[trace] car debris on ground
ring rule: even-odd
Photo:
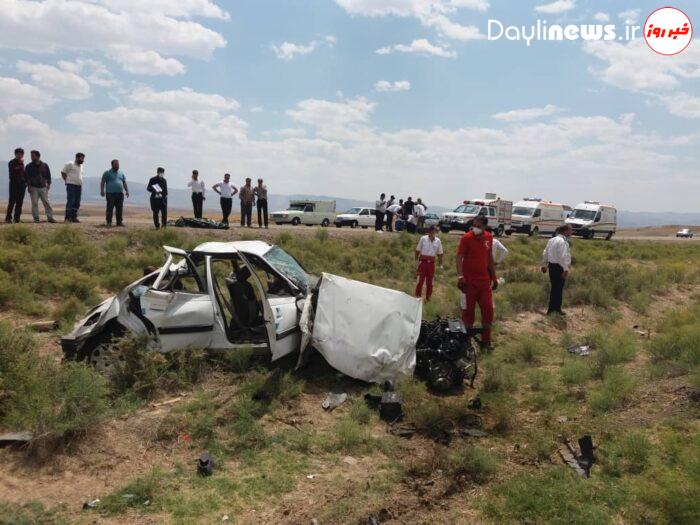
[[[327,411],[331,411],[343,404],[347,399],[348,396],[347,393],[337,393],[329,392],[326,397],[322,403],[322,408]]]
[[[564,462],[576,471],[580,475],[587,478],[590,477],[590,470],[595,462],[593,442],[590,435],[586,435],[578,440],[580,455],[577,455],[576,451],[572,444],[567,439],[563,439],[558,447],[558,451]]]
[[[196,228],[201,229],[229,229],[229,224],[210,219],[202,218],[197,218],[181,217],[168,223],[168,226]]]
[[[588,345],[574,345],[567,349],[568,353],[575,355],[582,356],[587,356],[591,354],[591,347]]]
[[[18,432],[7,432],[0,434],[0,446],[10,445],[13,444],[26,443],[32,440],[34,436],[32,432],[26,431],[20,431]]]
[[[208,451],[204,451],[200,456],[197,461],[197,473],[201,476],[209,476],[213,475],[214,461],[212,457]]]
[[[99,499],[96,499],[83,503],[83,507],[82,505],[83,510],[88,510],[92,509],[97,508],[101,500]]]

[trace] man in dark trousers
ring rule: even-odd
[[[259,229],[263,227],[268,228],[268,192],[267,187],[264,183],[262,178],[259,178],[253,192],[256,199],[258,222]]]
[[[5,221],[7,223],[15,222],[19,224],[21,215],[23,202],[26,190],[26,186],[24,160],[24,150],[21,148],[16,148],[14,152],[14,158],[8,162],[9,178],[9,187],[8,204]]]
[[[32,213],[34,222],[39,223],[39,212],[38,203],[41,199],[49,223],[54,223],[56,222],[53,216],[53,210],[49,201],[49,192],[51,184],[51,173],[48,165],[41,161],[41,155],[39,151],[34,150],[30,152],[31,161],[25,168],[25,178],[30,196],[32,207]]]
[[[123,226],[123,209],[124,197],[129,197],[128,186],[124,175],[120,170],[119,160],[115,159],[111,161],[111,169],[103,173],[100,185],[100,192],[101,196],[106,197],[106,224],[108,227],[112,225],[112,220],[113,214],[116,209],[116,224],[119,228]]]
[[[239,196],[241,213],[240,222],[241,227],[246,226],[250,228],[252,220],[252,210],[255,198],[251,182],[251,178],[245,178],[245,184],[239,189]]]
[[[386,216],[385,214],[386,230],[388,232],[392,232],[393,230],[394,217],[395,213],[395,208],[391,207],[395,205],[395,196],[392,194],[386,204]]]
[[[555,314],[566,315],[562,310],[563,290],[568,277],[571,264],[571,256],[570,247],[568,239],[572,232],[570,224],[565,224],[557,228],[555,237],[551,238],[548,242],[543,252],[542,269],[543,274],[549,272],[549,277],[551,285],[547,315]]]
[[[154,227],[158,230],[161,226],[159,222],[159,214],[162,222],[162,228],[167,226],[167,197],[168,193],[167,186],[167,181],[165,178],[165,171],[163,167],[158,167],[156,176],[152,177],[147,185],[147,189],[151,194],[150,199],[150,203],[153,214]]]
[[[492,292],[498,285],[493,256],[492,236],[486,229],[488,219],[483,215],[477,215],[473,220],[472,228],[461,237],[456,258],[456,266],[458,277],[458,287],[466,296],[466,304],[462,312],[462,319],[465,327],[471,328],[475,320],[475,305],[479,305],[481,314],[482,332],[481,344],[483,349],[491,349],[491,328],[494,316],[494,310]]]
[[[404,202],[403,203],[403,215],[406,220],[410,217],[409,216],[413,215],[414,210],[415,202],[413,201],[411,196],[408,196],[406,201]]]
[[[223,217],[221,222],[228,227],[228,219],[232,209],[232,198],[238,191],[238,189],[230,183],[230,173],[225,173],[223,181],[217,183],[212,187],[213,191],[220,195],[220,203]]]
[[[383,231],[384,223],[384,218],[386,210],[386,197],[385,193],[381,193],[380,197],[375,203],[375,231]]]
[[[194,217],[200,219],[202,218],[203,212],[203,203],[205,199],[205,185],[203,181],[199,180],[199,174],[198,170],[193,170],[191,179],[187,184],[191,189],[191,198],[193,205]]]
[[[76,153],[74,161],[65,164],[61,172],[61,174],[66,186],[66,192],[67,198],[65,212],[65,222],[79,223],[78,212],[81,202],[83,178],[83,166],[85,158],[84,153]]]

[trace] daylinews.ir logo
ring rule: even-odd
[[[651,49],[663,55],[672,55],[683,51],[692,41],[692,24],[685,13],[672,7],[665,7],[656,10],[649,15],[644,26],[626,24],[619,28],[614,24],[551,24],[547,21],[538,19],[535,24],[518,26],[503,24],[500,20],[488,19],[487,38],[490,41],[501,39],[524,42],[529,47],[533,42],[593,40],[616,41],[630,41],[643,37]]]
[[[664,7],[654,11],[647,17],[644,27],[644,38],[649,47],[658,54],[669,56],[677,54],[687,48],[691,41],[693,32],[692,24],[688,16],[681,10],[671,7]]]

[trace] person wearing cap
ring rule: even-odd
[[[481,214],[474,217],[471,229],[461,237],[456,256],[456,268],[458,276],[458,287],[466,296],[466,304],[462,311],[462,319],[466,329],[474,326],[476,303],[480,307],[482,327],[482,334],[481,343],[483,348],[490,349],[491,345],[491,328],[494,316],[494,310],[492,293],[498,286],[498,282],[493,255],[493,237],[486,229],[488,222],[487,217]]]
[[[225,173],[223,181],[217,183],[212,187],[213,191],[220,195],[220,204],[222,211],[222,223],[227,226],[229,224],[228,220],[232,209],[232,199],[235,194],[238,193],[238,189],[230,183],[230,173]]]
[[[203,181],[199,180],[199,175],[198,170],[192,170],[192,179],[188,182],[187,186],[191,188],[192,193],[191,198],[193,206],[194,216],[196,218],[201,219],[203,214],[203,202],[205,199],[205,185]]]
[[[259,178],[257,181],[257,186],[254,188],[253,193],[256,200],[257,212],[257,219],[259,228],[263,227],[268,228],[268,193],[267,186],[263,183],[263,179]]]
[[[240,225],[243,226],[251,227],[252,217],[252,210],[255,199],[250,177],[245,179],[245,184],[240,188],[239,193],[240,204],[241,212]]]
[[[61,172],[61,174],[66,186],[66,205],[64,222],[79,223],[78,212],[81,202],[83,175],[83,165],[85,157],[84,153],[76,153],[74,161],[66,163]]]
[[[428,229],[428,233],[420,238],[415,251],[415,257],[417,264],[417,284],[415,290],[415,297],[422,297],[422,291],[424,283],[426,284],[426,293],[425,302],[430,301],[433,290],[433,283],[435,272],[435,267],[436,257],[441,270],[443,266],[443,248],[440,240],[436,235],[436,228],[432,224]]]
[[[49,201],[49,192],[51,184],[51,173],[48,165],[41,161],[41,155],[39,151],[34,150],[30,152],[31,161],[25,168],[25,177],[30,196],[32,207],[32,213],[34,222],[39,223],[39,214],[38,201],[41,200],[49,223],[54,223],[56,222],[53,216],[53,210]]]
[[[26,190],[25,170],[24,161],[24,151],[21,147],[14,150],[14,158],[8,162],[9,188],[8,203],[5,221],[7,223],[15,222],[19,224],[21,216],[23,201],[25,196]]]
[[[165,169],[158,166],[156,175],[150,179],[147,186],[147,191],[151,192],[150,203],[153,215],[154,228],[159,229],[161,225],[159,222],[159,215],[160,215],[162,227],[166,227],[167,223],[167,194],[168,196],[167,181],[165,178]]]

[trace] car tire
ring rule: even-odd
[[[327,227],[331,224],[330,223],[329,219],[325,218],[327,219],[323,219],[323,221],[321,223],[321,227]]]
[[[497,237],[501,237],[504,235],[505,231],[505,229],[503,225],[499,225],[497,229],[496,230],[496,235]]]
[[[291,224],[294,226],[298,226],[301,222],[300,218],[296,217],[292,219]]]
[[[358,225],[359,225],[357,221],[352,221],[350,225],[351,228],[354,229],[358,227]]]
[[[342,223],[335,223],[335,226],[338,228],[342,228]]]
[[[451,230],[450,228],[442,227],[440,227],[440,231],[445,234],[449,233]]]
[[[606,235],[605,240],[609,240],[608,241],[612,239],[614,233],[612,232],[610,232]]]
[[[507,236],[511,236],[513,233],[513,231],[511,230],[506,230],[506,232],[505,232]]]
[[[529,236],[533,237],[537,237],[539,234],[539,228],[537,227],[535,227],[531,229],[529,233]]]
[[[585,238],[589,240],[590,240],[594,239],[595,235],[595,233],[593,230],[589,230],[586,234]]]

